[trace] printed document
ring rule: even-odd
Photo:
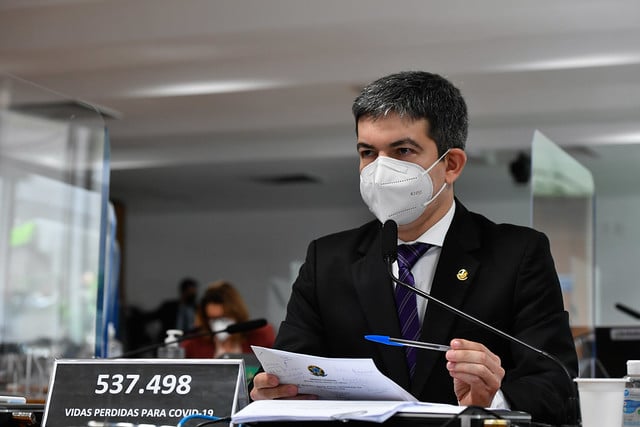
[[[392,416],[401,408],[406,405],[413,405],[409,401],[346,401],[324,400],[263,400],[254,402],[232,415],[232,423],[237,424],[272,421],[339,421],[356,420],[382,423]]]
[[[422,414],[446,414],[452,417],[462,411],[466,407],[444,404],[401,401],[358,401],[352,400],[346,401],[324,400],[262,400],[253,402],[239,411],[232,415],[232,423],[239,424],[257,422],[280,421],[340,421],[355,420],[381,423],[387,420],[397,413],[409,413],[413,415]]]
[[[324,400],[354,400],[418,401],[415,397],[380,372],[371,358],[327,358],[289,352],[257,346],[251,346],[265,372],[278,376],[281,384],[296,384],[300,394],[313,394]]]

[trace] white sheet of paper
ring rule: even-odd
[[[232,423],[237,424],[256,422],[277,421],[305,421],[356,420],[383,423],[405,405],[412,405],[412,402],[400,401],[347,401],[325,400],[263,400],[253,402],[232,416]]]
[[[324,400],[355,400],[418,401],[415,397],[380,372],[371,359],[363,358],[330,358],[313,356],[256,346],[251,346],[265,372],[278,376],[281,384],[297,384],[300,394],[313,394]]]
[[[448,404],[439,403],[421,402],[415,402],[402,406],[404,407],[399,408],[398,412],[403,413],[410,413],[437,414],[458,414],[468,407]]]
[[[341,421],[354,420],[383,423],[396,413],[411,413],[416,414],[423,413],[456,415],[467,407],[444,404],[400,401],[357,401],[353,400],[347,401],[325,400],[264,400],[253,402],[232,416],[232,422],[236,424],[275,421]]]

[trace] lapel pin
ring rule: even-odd
[[[459,281],[465,281],[468,279],[469,275],[468,271],[465,269],[463,268],[458,271],[456,276]]]

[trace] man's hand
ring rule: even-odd
[[[450,344],[451,349],[446,352],[447,368],[454,382],[454,390],[460,404],[466,406],[473,405],[485,407],[489,407],[495,395],[500,388],[505,372],[501,365],[501,359],[480,343],[461,339],[453,339]]]
[[[253,384],[254,386],[250,393],[251,399],[254,400],[279,399],[289,399],[310,400],[317,399],[318,396],[306,394],[298,394],[298,389],[296,385],[290,384],[280,384],[277,376],[263,372],[254,375]]]

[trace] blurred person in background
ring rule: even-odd
[[[179,329],[185,332],[192,328],[195,322],[197,306],[198,283],[194,278],[186,277],[180,281],[178,288],[179,298],[173,299],[162,302],[158,308],[147,314],[147,322],[159,321],[160,325],[160,329],[156,335],[156,342],[162,342],[166,335],[166,331],[170,329]]]
[[[246,305],[241,295],[230,282],[222,280],[210,284],[199,303],[194,326],[207,330],[211,333],[219,332],[213,335],[188,339],[182,342],[186,358],[204,358],[219,357],[225,354],[252,353],[251,344],[265,347],[272,347],[275,339],[275,333],[272,325],[268,324],[260,328],[243,333],[229,334],[222,331],[232,324],[249,321],[249,313]]]

